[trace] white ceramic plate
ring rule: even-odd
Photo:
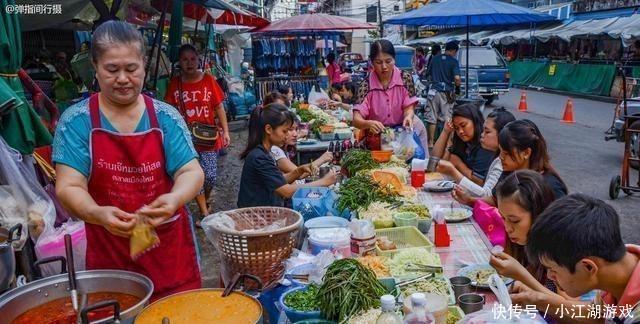
[[[483,271],[489,271],[493,273],[496,273],[495,269],[488,264],[480,264],[470,265],[465,267],[458,270],[457,275],[467,277],[471,279],[471,285],[478,288],[486,289],[490,289],[489,285],[485,282],[479,283],[476,276],[478,272]],[[509,285],[514,281],[513,279],[501,276],[502,280],[504,281],[505,285]]]
[[[451,209],[445,207],[443,212],[445,213],[445,220],[449,223],[453,223],[462,222],[467,220],[472,217],[473,214],[471,210],[464,208],[455,208]]]

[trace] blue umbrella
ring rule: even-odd
[[[456,27],[461,27],[466,26],[467,30],[467,47],[469,43],[469,28],[481,26],[513,25],[527,23],[535,23],[546,22],[556,20],[555,17],[522,7],[499,1],[491,0],[449,0],[444,2],[429,4],[418,9],[395,16],[385,21],[384,23],[402,25],[425,26]],[[466,55],[466,76],[468,76],[469,62],[469,51],[467,48]],[[466,84],[466,96],[468,99],[468,82],[469,78],[465,76]]]

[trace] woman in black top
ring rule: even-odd
[[[292,171],[284,174],[279,170],[275,160],[270,153],[272,146],[281,146],[285,144],[287,135],[294,124],[295,115],[283,105],[278,103],[273,103],[261,108],[256,108],[252,113],[247,147],[240,157],[245,160],[242,172],[237,204],[239,208],[261,206],[271,206],[282,207],[285,198],[291,198],[297,189],[302,186],[309,186],[309,184],[301,185],[292,184],[295,180],[304,178],[314,173],[310,164],[299,166]],[[322,179],[327,187],[336,181],[335,173],[331,172]]]
[[[446,123],[443,132],[434,146],[432,156],[438,157],[446,161],[441,161],[443,168],[445,164],[451,164],[464,176],[476,183],[482,185],[491,164],[495,156],[495,152],[484,149],[480,144],[480,140],[483,129],[484,121],[482,114],[476,106],[472,104],[463,104],[454,107],[452,114],[452,120]],[[451,140],[451,146],[445,150],[450,140]]]

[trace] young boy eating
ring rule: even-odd
[[[527,252],[530,260],[539,260],[547,270],[549,278],[571,297],[578,297],[596,289],[601,291],[593,305],[582,310],[582,315],[592,322],[621,323],[640,323],[640,245],[624,245],[620,231],[619,217],[615,210],[603,201],[581,194],[572,194],[554,202],[541,214],[530,231]],[[566,315],[577,314],[578,310],[574,309]]]

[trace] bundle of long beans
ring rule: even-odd
[[[321,313],[324,318],[340,322],[361,311],[373,308],[380,307],[380,297],[386,293],[384,286],[378,281],[374,272],[364,266],[355,259],[342,259],[334,262],[330,265],[324,277],[317,296],[320,307]]]

